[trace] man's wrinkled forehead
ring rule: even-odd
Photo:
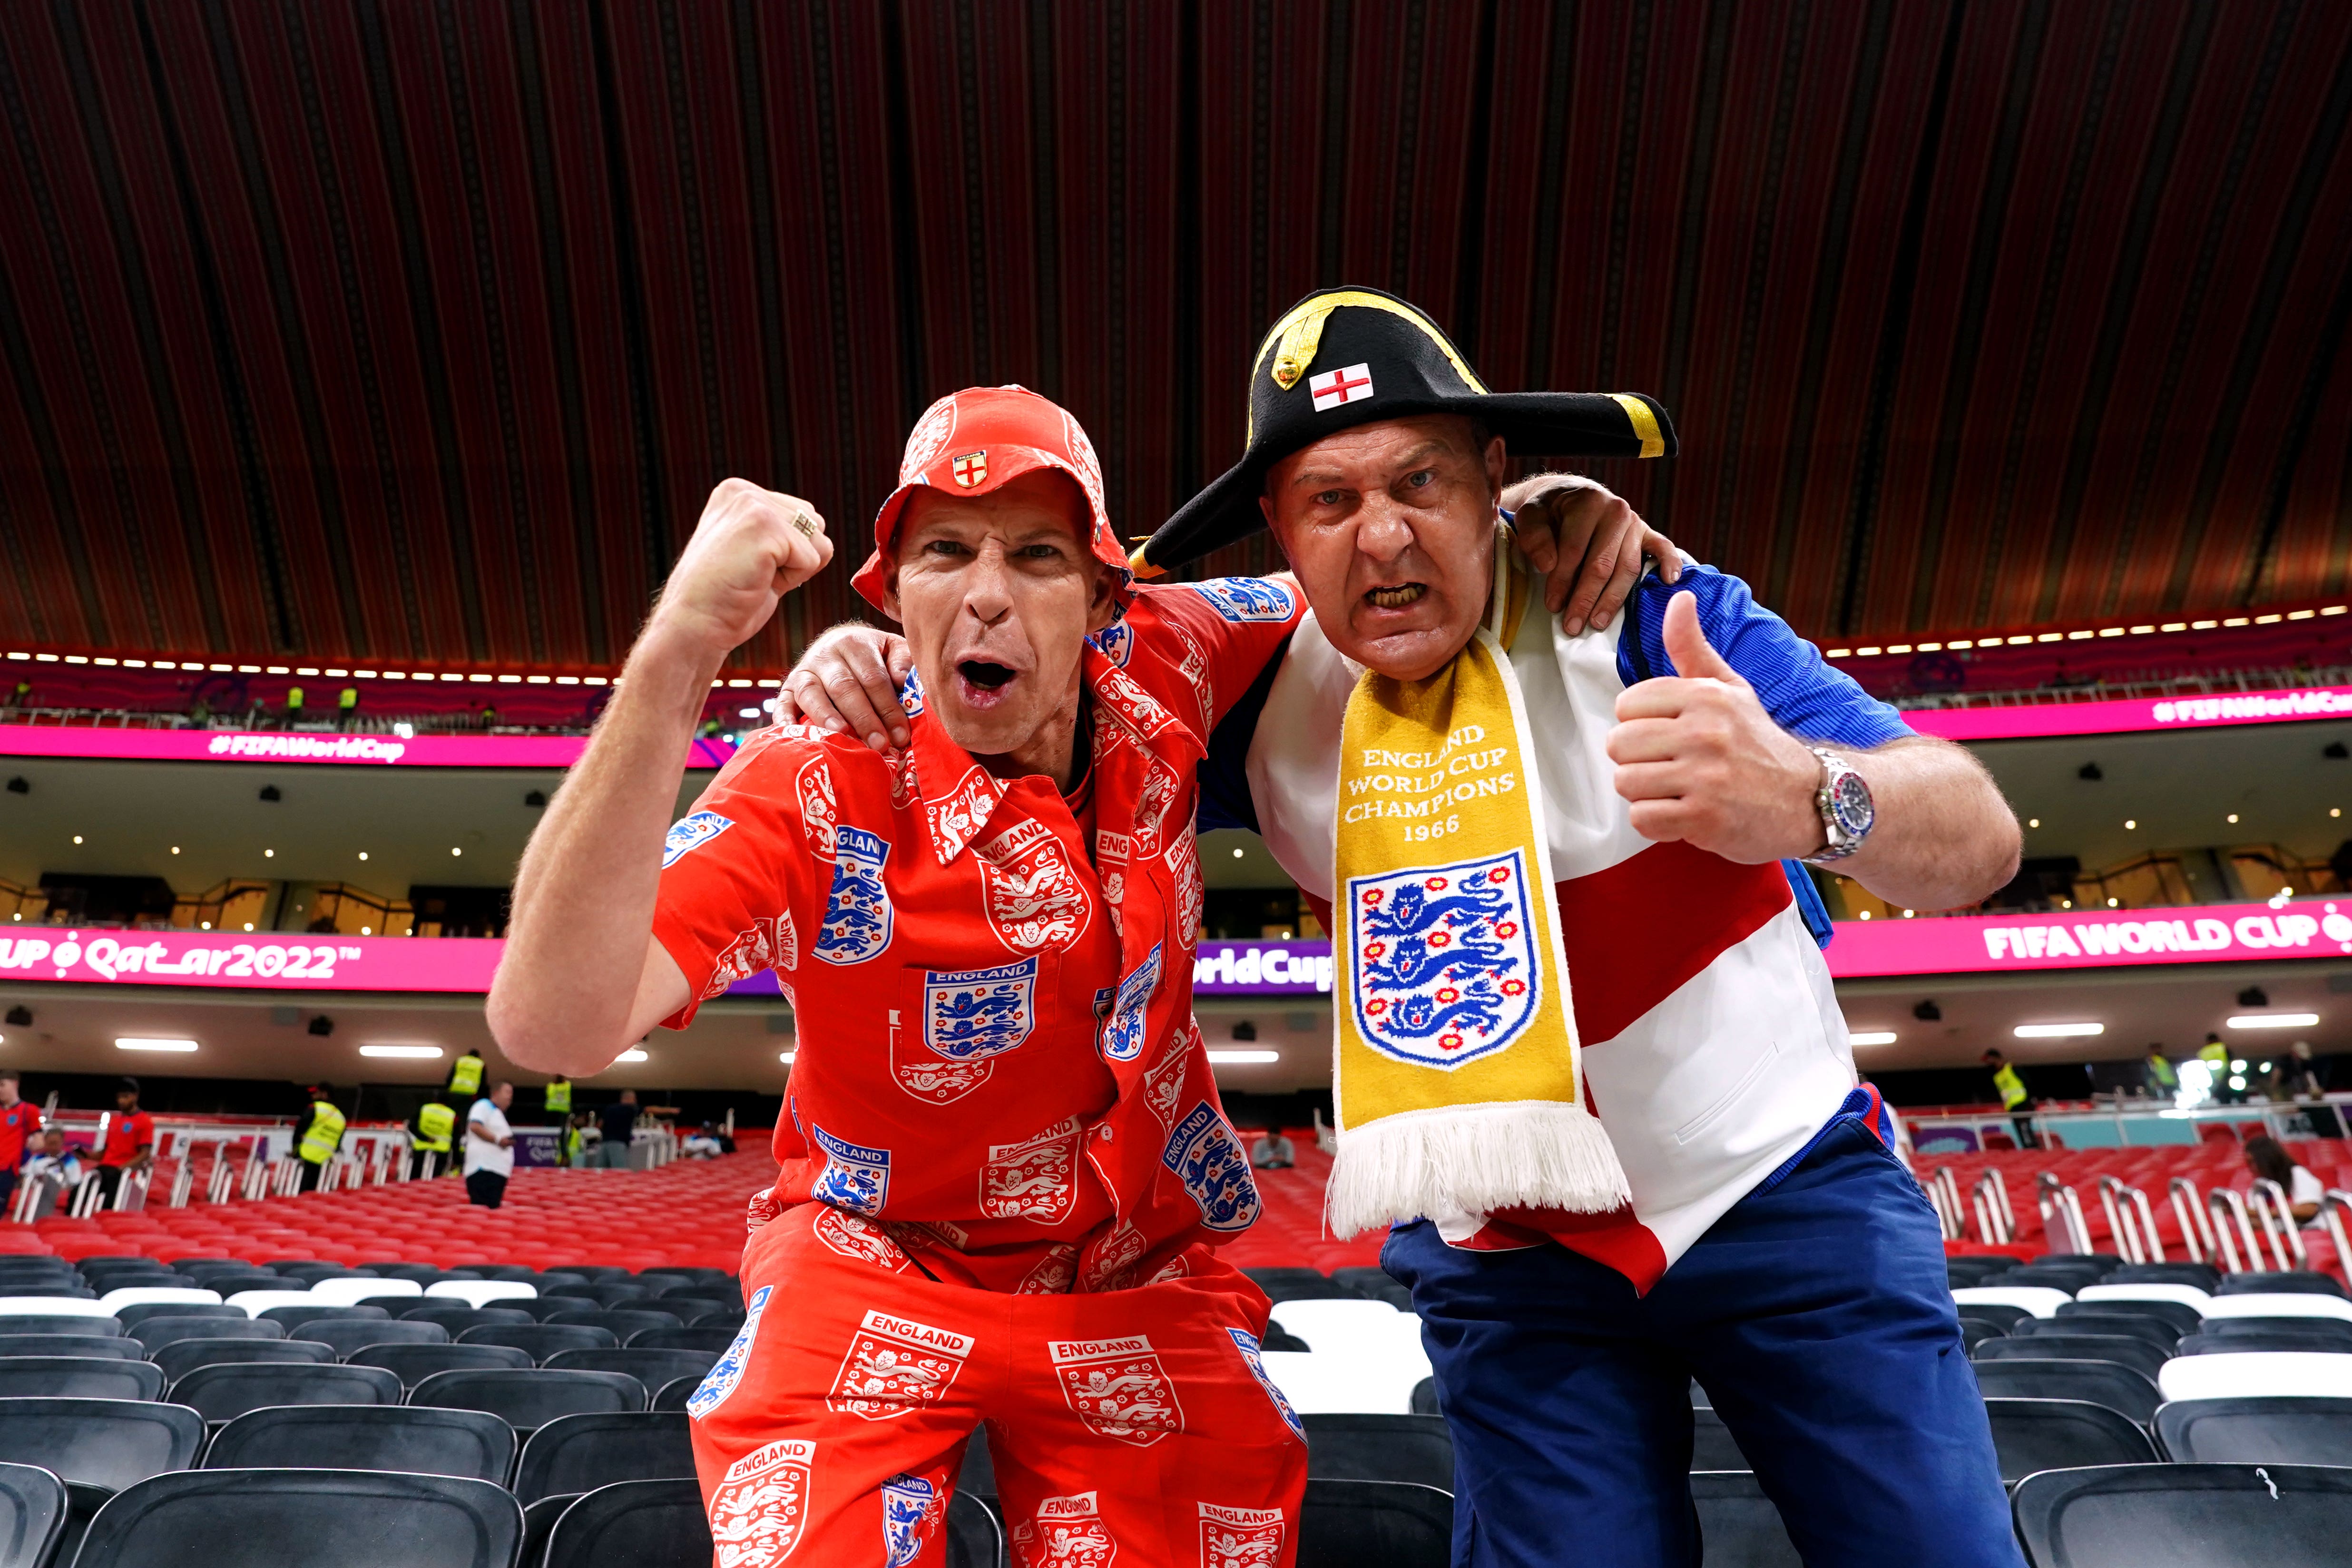
[[[1068,475],[1055,469],[1037,469],[981,496],[960,496],[927,487],[908,496],[898,530],[898,558],[903,562],[926,536],[1003,527],[1010,542],[1018,544],[1046,535],[1069,541],[1084,554],[1092,527],[1092,515],[1084,493]]]
[[[1466,416],[1428,415],[1372,422],[1333,433],[1275,464],[1266,476],[1267,496],[1343,480],[1353,468],[1370,461],[1395,468],[1415,468],[1434,458],[1449,456],[1475,461],[1481,455],[1475,425]]]

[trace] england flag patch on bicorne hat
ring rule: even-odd
[[[1371,397],[1375,391],[1368,363],[1360,363],[1309,378],[1308,386],[1316,411],[1324,411]]]

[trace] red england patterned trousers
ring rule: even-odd
[[[877,1226],[820,1205],[803,1205],[755,1231],[742,1259],[747,1323],[690,1403],[697,1465],[716,1543],[715,1568],[944,1563],[943,1520],[971,1432],[984,1421],[1013,1560],[1021,1568],[1290,1568],[1307,1461],[1303,1434],[1257,1360],[1269,1306],[1239,1270],[1196,1251],[1196,1276],[1101,1294],[1018,1294],[931,1279]]]

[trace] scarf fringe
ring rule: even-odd
[[[1362,1127],[1341,1130],[1326,1197],[1326,1220],[1332,1233],[1344,1238],[1378,1226],[1443,1212],[1483,1213],[1519,1206],[1603,1214],[1631,1204],[1630,1187],[1603,1125],[1579,1102],[1523,1101],[1447,1107],[1388,1115]]]

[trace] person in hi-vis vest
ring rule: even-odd
[[[572,1084],[567,1078],[558,1075],[551,1078],[544,1089],[544,1111],[551,1118],[569,1118],[572,1111]]]
[[[2146,1092],[2154,1100],[2170,1100],[2177,1095],[2179,1085],[2178,1071],[2164,1055],[2160,1043],[2151,1043],[2143,1067]]]
[[[446,1097],[452,1100],[473,1097],[478,1092],[482,1081],[485,1066],[483,1059],[475,1050],[468,1049],[455,1061],[446,1088]]]
[[[302,1192],[317,1191],[330,1162],[340,1150],[347,1122],[344,1114],[331,1102],[330,1087],[316,1084],[309,1089],[310,1101],[294,1133],[296,1157],[302,1163],[300,1183]]]
[[[2019,1149],[2032,1149],[2039,1146],[2032,1126],[2032,1100],[2019,1074],[1997,1049],[1987,1049],[1981,1060],[1991,1070],[1993,1084],[2005,1111],[2010,1115]]]
[[[418,1113],[410,1139],[415,1159],[412,1177],[421,1178],[439,1173],[447,1169],[457,1113],[449,1106],[436,1100],[424,1105]]]
[[[2243,1099],[2243,1089],[2232,1088],[2230,1082],[2232,1058],[2230,1047],[2210,1031],[2198,1053],[2199,1059],[2205,1063],[2210,1075],[2211,1101],[2218,1104],[2237,1103]]]

